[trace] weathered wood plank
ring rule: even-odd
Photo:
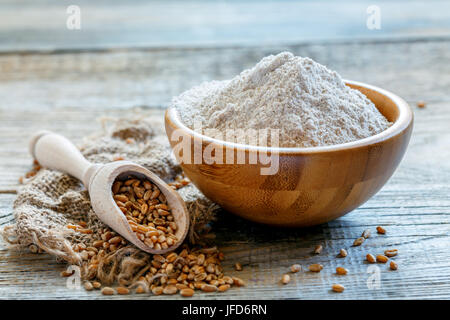
[[[32,167],[32,160],[29,155],[28,148],[28,142],[31,135],[39,130],[46,129],[65,135],[70,139],[76,143],[81,142],[82,138],[101,130],[101,117],[119,117],[126,111],[119,109],[111,109],[103,110],[94,108],[90,109],[70,108],[64,108],[55,110],[51,112],[44,112],[37,110],[33,110],[25,112],[0,111],[0,135],[2,142],[0,149],[3,153],[0,159],[1,177],[3,182],[0,182],[0,192],[14,192],[19,184],[18,179]],[[149,110],[143,111],[131,110],[127,110],[128,115],[138,112],[149,115],[157,114],[162,116],[162,110]]]
[[[265,56],[285,50],[289,50],[298,55],[310,57],[334,70],[338,71],[344,78],[366,82],[388,89],[413,102],[420,100],[436,102],[450,100],[450,41],[420,41],[418,42],[380,42],[321,44],[235,48],[140,50],[120,50],[93,52],[49,54],[0,54],[0,110],[50,110],[63,107],[103,108],[120,107],[166,107],[170,102],[172,97],[204,81],[211,80],[229,79],[243,70],[252,66]]]
[[[117,1],[97,1],[79,0],[75,2],[67,0],[50,0],[37,2],[30,0],[10,0],[0,2],[0,50],[53,49],[123,47],[160,46],[250,45],[266,45],[276,42],[280,43],[337,39],[372,38],[424,37],[437,36],[449,37],[450,31],[450,3],[436,0],[418,0],[405,2],[401,0],[376,2],[381,11],[381,28],[377,30],[368,30],[366,23],[368,16],[366,10],[374,1],[295,1],[284,0],[278,1],[268,0],[255,2],[251,0],[239,1],[141,1],[137,0]],[[65,22],[70,15],[66,12],[68,6],[74,4],[78,5],[81,11],[81,30],[68,30]]]
[[[24,112],[0,111],[0,136],[2,140],[0,151],[3,155],[0,159],[0,165],[2,169],[0,183],[0,192],[14,192],[18,185],[18,178],[26,172],[31,166],[31,160],[29,156],[27,143],[32,133],[44,128],[66,135],[75,142],[79,142],[81,138],[101,128],[98,119],[104,115],[118,117],[124,114],[130,115],[137,112],[144,114],[155,114],[163,116],[163,110],[144,109],[140,111],[134,110],[113,109],[59,108],[50,112],[30,111]],[[447,160],[450,156],[450,150],[446,147],[450,138],[450,131],[447,126],[450,121],[450,115],[447,111],[450,103],[444,102],[442,103],[430,103],[427,108],[416,112],[415,125],[414,131],[410,146],[400,167],[396,172],[388,185],[393,184],[407,184],[447,185],[450,180],[450,164]]]
[[[247,288],[233,289],[224,294],[198,294],[197,298],[206,299],[291,298],[314,299],[403,299],[450,298],[450,194],[450,166],[449,159],[450,123],[448,87],[450,83],[450,42],[412,43],[380,43],[297,46],[292,47],[297,54],[305,53],[339,71],[346,77],[373,83],[389,89],[405,97],[412,103],[422,98],[430,102],[425,109],[415,109],[415,127],[409,149],[395,175],[381,191],[360,208],[339,219],[317,227],[299,230],[275,229],[254,224],[223,213],[214,226],[217,236],[217,243],[226,254],[225,271],[235,274],[232,267],[237,260],[245,266],[239,275],[250,283]],[[161,115],[163,111],[144,107],[163,105],[167,97],[203,80],[229,77],[276,49],[268,48],[186,50],[146,51],[101,52],[81,54],[64,54],[0,55],[0,93],[6,98],[0,102],[0,213],[0,226],[10,223],[14,195],[1,192],[15,192],[18,177],[32,164],[27,149],[27,141],[33,131],[44,128],[60,132],[75,141],[101,128],[96,118],[106,114],[112,117],[137,112],[129,107],[143,104],[145,113]],[[35,255],[7,250],[4,242],[0,240],[0,298],[20,299],[49,298],[63,299],[76,298],[103,299],[100,293],[73,292],[65,288],[65,280],[57,276],[64,266],[47,255]],[[389,247],[399,248],[399,271],[390,271],[380,264],[381,280],[379,291],[367,288],[368,266],[362,259],[366,252],[380,253]],[[277,282],[291,264],[299,263],[305,267],[314,262],[321,262],[326,268],[319,274],[304,272],[294,275],[291,283],[283,287]],[[375,235],[360,247],[350,248],[351,243],[368,226]],[[339,282],[346,286],[346,291],[339,295],[329,292],[333,282]],[[338,277],[333,272],[338,264],[350,270],[349,276]],[[349,256],[343,260],[335,257],[341,247],[349,248]],[[324,252],[317,256],[311,255],[312,248],[319,243],[324,244]],[[386,225],[388,233],[383,236],[374,233],[376,225]],[[131,99],[129,88],[137,88],[143,98]],[[138,87],[148,76],[156,88]],[[144,299],[155,298],[145,295],[132,298]],[[128,62],[119,67],[121,59]],[[88,62],[81,68],[83,59]],[[79,85],[83,80],[86,88]]]
[[[344,77],[369,82],[396,92],[414,105],[417,100],[425,100],[430,103],[426,109],[416,111],[415,130],[410,149],[400,171],[395,174],[396,181],[420,183],[448,180],[449,152],[445,146],[450,138],[448,104],[450,97],[447,89],[450,85],[450,41],[437,42],[375,43],[351,44],[305,45],[287,47],[184,50],[153,50],[113,52],[95,52],[79,54],[54,54],[0,55],[0,135],[2,139],[2,166],[9,168],[1,175],[0,192],[13,191],[17,185],[17,177],[23,173],[29,165],[26,145],[29,135],[35,130],[47,128],[63,133],[76,140],[99,127],[95,119],[103,114],[117,116],[126,111],[114,107],[129,108],[135,106],[157,108],[166,105],[172,96],[204,80],[230,78],[244,68],[252,65],[265,55],[287,49],[301,55],[309,56],[339,71]]]
[[[450,286],[450,253],[447,248],[450,238],[450,202],[444,189],[433,190],[434,202],[440,197],[447,199],[430,214],[414,204],[420,203],[420,198],[410,196],[417,200],[408,207],[399,208],[396,203],[381,201],[378,195],[361,208],[335,221],[319,226],[302,230],[276,229],[251,223],[225,213],[220,216],[214,227],[218,237],[216,242],[226,255],[224,266],[227,273],[235,274],[247,280],[247,288],[233,289],[224,294],[198,294],[197,298],[212,299],[216,298],[231,299],[267,298],[334,299],[449,298]],[[53,257],[5,250],[5,244],[0,243],[0,284],[0,298],[36,298],[35,288],[39,286],[39,298],[77,298],[102,299],[101,294],[65,289],[65,280],[57,276],[65,265],[55,262]],[[389,271],[387,265],[378,264],[381,279],[379,291],[367,288],[368,266],[364,259],[366,252],[381,253],[388,248],[398,248],[399,256],[394,258],[399,264],[399,271]],[[325,268],[319,275],[304,271],[292,276],[292,282],[284,287],[278,281],[293,263],[300,263],[305,270],[310,263],[322,263]],[[2,225],[9,222],[13,195],[0,195],[0,216],[7,216],[0,221]],[[367,227],[372,228],[372,236],[360,247],[351,247],[352,242]],[[330,292],[331,284],[337,282],[345,285],[347,289],[343,294],[337,295]],[[349,276],[336,276],[334,270],[338,265],[349,269]],[[313,247],[320,243],[324,245],[324,252],[319,255],[311,254]],[[378,235],[375,231],[375,225],[386,225],[387,235]],[[349,256],[345,258],[335,258],[341,248],[348,248]],[[245,269],[241,272],[233,271],[233,264],[240,261]],[[417,185],[416,193],[425,193],[427,189]],[[391,194],[392,190],[383,190],[379,196]],[[135,297],[146,299],[150,298],[145,295]],[[154,299],[164,299],[168,297],[150,297]]]

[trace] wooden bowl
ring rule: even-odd
[[[413,113],[405,101],[392,93],[377,87],[354,81],[346,81],[347,85],[365,94],[385,117],[394,124],[388,129],[376,135],[348,143],[322,147],[302,148],[270,148],[237,144],[210,138],[193,131],[182,123],[174,106],[167,110],[165,116],[165,128],[172,148],[177,151],[181,141],[187,146],[186,152],[174,152],[187,177],[210,199],[228,211],[249,220],[270,225],[298,227],[317,225],[337,218],[355,209],[375,194],[389,179],[399,164],[406,150],[413,127]],[[268,166],[257,164],[240,164],[194,163],[194,145],[201,146],[202,153],[208,145],[214,148],[223,148],[224,158],[227,150],[234,154],[238,151],[245,153],[246,159],[260,151],[268,151],[279,157],[279,171],[273,175],[261,175],[260,169]]]

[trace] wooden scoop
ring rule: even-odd
[[[33,136],[30,142],[30,152],[39,163],[44,167],[64,172],[73,176],[82,181],[89,192],[92,206],[98,218],[140,249],[153,254],[161,254],[175,249],[183,242],[187,234],[189,226],[189,215],[185,203],[178,193],[152,172],[141,166],[129,161],[117,161],[105,164],[94,164],[87,161],[77,148],[63,136],[47,131],[40,131]],[[112,185],[116,179],[125,180],[129,175],[141,179],[146,178],[157,186],[166,198],[178,227],[175,234],[179,242],[166,249],[162,250],[156,250],[145,245],[132,230],[124,215],[115,203],[112,193]]]

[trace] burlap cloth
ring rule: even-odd
[[[48,253],[71,264],[83,265],[83,261],[78,253],[73,250],[75,244],[84,243],[87,247],[100,238],[101,229],[109,228],[98,219],[92,209],[88,193],[80,181],[60,172],[42,169],[38,174],[20,188],[13,206],[15,223],[4,228],[2,233],[5,240],[23,249],[33,244]],[[148,117],[141,119],[102,119],[103,130],[86,138],[80,146],[80,150],[89,161],[97,163],[105,163],[113,161],[119,157],[135,162],[149,169],[167,182],[173,181],[182,171],[173,156],[160,118]],[[191,223],[187,241],[193,244],[201,242],[203,232],[209,229],[208,224],[214,217],[217,206],[203,196],[194,185],[190,184],[178,190],[185,202],[190,213]],[[113,275],[98,272],[97,279],[111,283],[121,276],[120,264],[123,259],[130,256],[134,258],[136,269],[144,267],[150,256],[139,250],[132,244],[128,245],[112,254],[108,261],[119,266]],[[67,228],[69,224],[76,225],[80,221],[87,221],[87,228],[94,230],[93,234],[82,234]],[[91,273],[90,278],[95,278]],[[139,270],[133,270],[133,274]]]

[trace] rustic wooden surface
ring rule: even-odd
[[[308,56],[336,70],[345,78],[367,82],[390,90],[406,99],[415,110],[415,126],[409,148],[398,170],[382,190],[360,208],[335,221],[314,228],[291,230],[270,228],[245,221],[223,212],[214,226],[217,236],[217,245],[226,253],[225,272],[239,276],[247,281],[247,287],[230,290],[222,294],[197,294],[195,298],[212,299],[450,299],[450,289],[450,148],[450,41],[443,39],[412,39],[403,38],[380,41],[372,40],[359,42],[347,41],[331,43],[190,49],[185,48],[82,50],[69,49],[44,52],[28,52],[9,50],[16,46],[11,41],[5,45],[9,51],[0,54],[0,226],[13,222],[12,208],[19,177],[31,167],[31,159],[27,150],[28,137],[35,131],[44,128],[58,132],[76,141],[100,128],[99,117],[129,115],[138,109],[145,113],[162,115],[172,96],[202,81],[227,78],[252,65],[265,55],[287,49],[299,55]],[[99,292],[72,291],[66,288],[64,279],[58,276],[65,266],[47,254],[37,255],[10,249],[0,240],[0,299],[104,299]],[[369,289],[366,282],[370,276],[364,257],[367,252],[380,253],[387,248],[397,248],[400,253],[395,259],[399,265],[399,271],[389,271],[387,265],[378,264],[381,282],[378,290]],[[292,276],[292,282],[284,286],[279,283],[281,277],[294,262],[305,266],[317,262],[324,264],[324,270],[319,275],[304,271]],[[373,236],[360,247],[350,247],[365,228],[371,228]],[[332,283],[341,283],[347,288],[342,294],[330,292]],[[171,299],[180,297],[136,295],[135,299]],[[338,265],[349,269],[348,276],[337,276],[334,271]],[[323,244],[325,250],[319,255],[310,254],[316,244]],[[345,258],[335,257],[341,247],[348,248],[349,256]],[[387,235],[377,235],[374,228],[378,225],[386,226]],[[239,273],[233,270],[234,263],[240,261],[245,269]],[[425,100],[428,104],[423,110],[415,107],[417,100]],[[4,25],[0,24],[0,37],[4,37]],[[124,299],[121,295],[107,299]]]
[[[343,0],[339,1],[329,0],[314,1],[310,0],[293,1],[289,0],[168,0],[96,0],[42,0],[38,2],[31,0],[1,0],[0,5],[0,50],[67,50],[91,48],[102,50],[113,47],[177,47],[270,45],[276,43],[297,43],[301,41],[327,41],[331,39],[386,39],[443,37],[448,39],[450,34],[450,3],[442,0]],[[66,20],[69,15],[66,11],[70,5],[78,5],[81,15],[81,30],[72,30],[66,28]],[[368,6],[377,5],[380,10],[381,22],[380,29],[368,29],[366,25]]]

